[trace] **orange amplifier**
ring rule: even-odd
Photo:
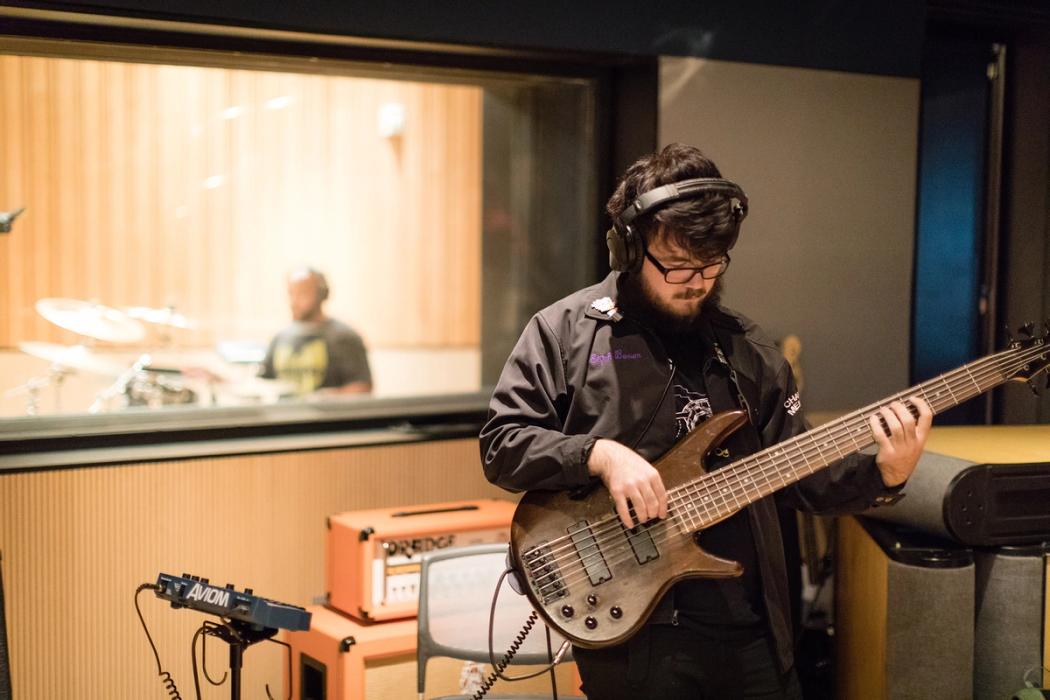
[[[495,499],[434,504],[404,508],[351,511],[331,516],[328,520],[326,563],[326,577],[329,605],[364,620],[385,620],[417,616],[420,557],[425,552],[448,547],[487,543],[509,542],[510,525],[515,508],[515,503]]]

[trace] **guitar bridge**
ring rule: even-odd
[[[524,554],[523,564],[531,585],[532,590],[537,592],[541,598],[544,606],[568,595],[568,591],[562,579],[560,571],[555,563],[549,546],[545,543],[541,543]]]

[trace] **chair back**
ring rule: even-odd
[[[441,550],[423,555],[421,562],[418,621],[417,668],[419,693],[424,692],[426,665],[431,657],[442,656],[490,664],[488,636],[490,610],[497,582],[507,566],[508,544],[483,544]],[[504,579],[498,599],[493,624],[493,655],[498,663],[521,632],[533,609],[527,598],[513,591],[508,581]],[[538,619],[509,663],[539,665],[550,663],[543,620]],[[564,639],[552,631],[551,638],[551,653],[556,654]],[[571,660],[571,649],[562,657],[562,661]]]

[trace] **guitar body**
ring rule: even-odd
[[[573,643],[586,648],[597,648],[624,642],[643,625],[664,593],[678,580],[689,577],[728,577],[742,574],[740,564],[709,555],[697,545],[687,521],[676,519],[670,502],[668,520],[651,521],[628,532],[619,521],[612,498],[603,486],[597,485],[581,496],[562,491],[531,491],[522,498],[512,519],[511,552],[529,600],[546,621]],[[717,414],[693,430],[655,464],[668,492],[703,473],[702,458],[748,419],[741,411]]]

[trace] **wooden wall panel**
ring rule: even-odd
[[[175,337],[185,345],[209,345],[219,339],[266,339],[288,319],[283,278],[291,264],[314,264],[329,274],[333,293],[328,312],[357,326],[371,345],[379,347],[478,346],[480,326],[481,88],[321,75],[3,55],[0,60],[0,152],[5,167],[0,180],[0,209],[28,206],[11,235],[0,236],[0,347],[28,340],[75,342],[75,336],[48,323],[32,309],[36,299],[53,296],[93,299],[116,306],[173,304],[202,323],[200,330]],[[378,111],[385,103],[403,104],[407,117],[402,135],[382,138],[378,129]]]
[[[0,549],[3,553],[14,697],[116,700],[164,697],[149,647],[134,611],[132,597],[139,582],[152,582],[159,572],[192,573],[254,589],[262,595],[303,606],[324,595],[324,524],[326,515],[347,510],[509,495],[483,481],[475,439],[405,445],[161,462],[36,473],[0,475]],[[172,609],[147,592],[141,598],[143,612],[160,650],[162,661],[178,682],[183,697],[193,697],[189,645],[194,629],[206,617],[193,611]],[[265,682],[280,696],[284,659],[275,645],[262,644],[248,649],[244,673],[244,697],[264,697]],[[218,677],[226,662],[225,645],[209,645],[209,669]],[[229,693],[228,686],[208,692],[207,698]]]

